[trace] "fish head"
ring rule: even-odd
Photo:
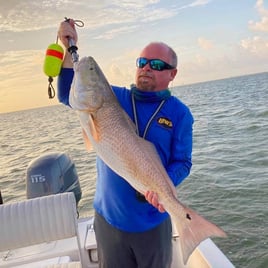
[[[74,76],[69,97],[69,101],[72,108],[76,110],[94,112],[100,108],[105,100],[106,90],[107,92],[107,87],[111,88],[100,68],[94,59],[95,58],[88,56],[90,57],[84,57],[79,61],[74,64]]]

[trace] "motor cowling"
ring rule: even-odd
[[[81,199],[82,193],[78,176],[74,162],[68,154],[61,152],[57,152],[55,153],[50,153],[42,155],[30,162],[27,169],[26,180],[26,186],[27,198],[29,199],[42,196],[66,192],[72,192],[74,193],[77,205],[80,199]]]

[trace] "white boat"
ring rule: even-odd
[[[0,233],[0,267],[38,268],[43,267],[79,267],[98,268],[98,262],[97,249],[93,227],[93,217],[77,219],[76,203],[73,192],[64,193],[35,198],[19,202],[4,204],[0,206],[0,219],[1,224]],[[195,250],[190,257],[186,265],[181,262],[179,238],[175,236],[173,240],[173,259],[172,268],[186,267],[189,268],[233,268],[234,266],[213,242],[210,238],[202,242]]]
[[[93,217],[83,218],[77,218],[77,200],[74,192],[63,192],[65,193],[52,194],[33,198],[18,202],[12,202],[0,205],[0,267],[37,268],[43,267],[50,268],[59,268],[57,267],[74,268],[78,267],[87,268],[98,268],[98,261],[97,248],[93,226]],[[173,255],[172,268],[234,268],[234,266],[210,238],[205,240],[195,249],[185,266],[182,262],[179,237],[175,234],[173,238]],[[35,183],[42,183],[46,182],[44,174],[41,176],[42,180],[36,179],[36,174],[30,179]],[[61,160],[61,165],[64,159],[70,169],[69,160],[65,155]]]

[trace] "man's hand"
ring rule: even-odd
[[[145,199],[152,205],[160,211],[158,212],[162,212],[161,213],[165,212],[165,211],[164,207],[160,204],[159,203],[158,197],[157,193],[156,193],[152,191],[147,191],[145,194]]]
[[[77,32],[76,32],[74,20],[70,19],[69,21],[65,21],[61,22],[61,23],[58,30],[58,37],[62,43],[65,47],[66,51],[69,47],[69,38],[71,38],[74,42],[76,44],[78,39]],[[67,52],[66,52],[64,58],[62,65],[62,67],[67,68],[73,68],[73,63],[71,53]]]
[[[77,33],[75,28],[75,24],[73,19],[68,20],[70,21],[65,21],[61,22],[61,23],[58,30],[58,37],[66,48],[68,48],[69,47],[68,38],[70,38],[74,41],[75,45],[77,42],[78,36],[77,38]]]

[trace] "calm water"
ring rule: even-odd
[[[181,200],[223,228],[228,234],[228,239],[213,239],[216,243],[230,259],[236,267],[261,268],[268,268],[268,170],[268,73],[253,75],[208,82],[174,88],[172,92],[189,105],[195,118],[194,133],[193,167],[191,174],[177,190]],[[63,151],[69,154],[73,159],[77,168],[83,193],[83,197],[80,203],[80,216],[93,215],[92,202],[94,192],[96,175],[95,166],[95,155],[85,151],[78,119],[73,111],[62,105],[5,114],[0,114],[0,164],[0,187],[3,196],[4,202],[8,202],[25,199],[25,177],[27,166],[31,160],[47,152]]]

